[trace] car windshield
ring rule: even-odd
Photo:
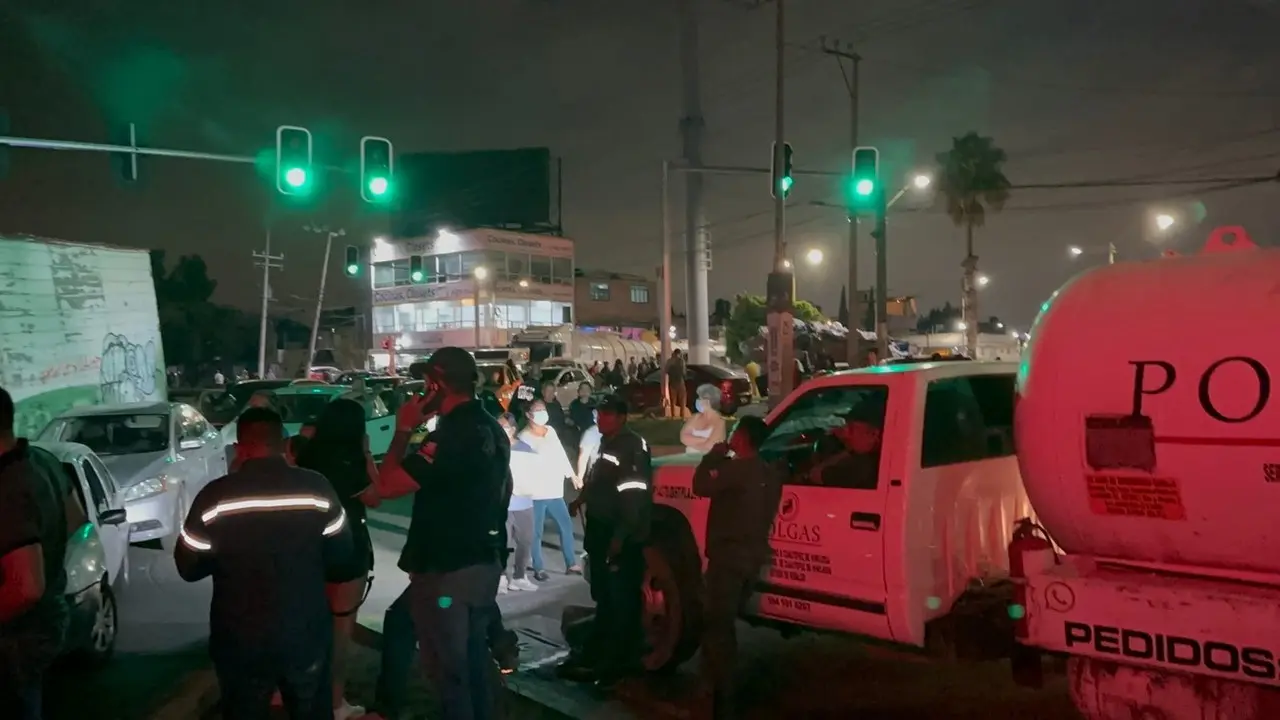
[[[776,458],[810,445],[829,430],[846,425],[852,419],[866,419],[882,428],[887,396],[887,387],[875,385],[862,385],[825,388],[809,392],[797,399],[771,427],[767,437],[761,446],[760,453],[767,458]]]
[[[63,418],[55,421],[40,436],[41,441],[79,443],[88,447],[101,457],[162,452],[169,449],[170,433],[170,416],[166,413],[147,414],[110,414]]]
[[[277,408],[281,415],[283,422],[287,424],[303,424],[315,421],[335,395],[328,393],[298,393],[296,394],[277,394],[275,399]]]

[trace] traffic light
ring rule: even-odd
[[[312,135],[306,128],[285,125],[277,128],[277,156],[276,171],[277,187],[280,192],[287,195],[305,195],[309,193],[312,181]]]
[[[423,268],[423,257],[419,255],[410,256],[410,279],[415,284],[423,282],[425,278],[425,274]]]
[[[361,139],[361,194],[364,200],[371,203],[384,203],[391,199],[393,192],[393,147],[391,142],[385,138],[366,136]]]
[[[777,164],[776,141],[771,147],[771,195],[776,198],[780,192],[782,197],[786,198],[792,188],[794,183],[792,175],[792,146],[788,143],[783,143],[783,163],[780,173]]]
[[[360,270],[360,256],[359,249],[355,246],[347,246],[345,256],[345,261],[344,270],[346,275],[350,277],[358,277]]]
[[[878,148],[864,146],[854,149],[852,162],[853,166],[848,192],[849,198],[849,208],[851,213],[859,215],[873,215],[878,211],[882,193],[879,175],[879,159]]]

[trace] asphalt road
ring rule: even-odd
[[[117,589],[119,600],[119,631],[115,654],[103,667],[89,668],[70,662],[55,666],[46,682],[45,716],[51,720],[91,717],[100,720],[134,720],[142,718],[165,701],[189,672],[207,663],[208,611],[212,593],[209,580],[189,585],[177,575],[170,549],[134,546],[129,551],[129,582]]]

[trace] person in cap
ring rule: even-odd
[[[590,468],[582,491],[574,503],[573,512],[585,505],[585,546],[591,567],[590,584],[596,611],[591,637],[583,655],[569,658],[560,668],[561,675],[574,680],[593,681],[604,687],[609,687],[638,669],[642,642],[642,586],[645,569],[644,550],[649,538],[652,501],[651,458],[647,442],[626,426],[628,406],[620,396],[609,395],[597,407],[597,422],[601,435],[597,458]]]
[[[811,484],[859,489],[874,489],[877,485],[885,407],[883,401],[875,398],[867,398],[855,405],[845,417],[844,424],[832,430],[816,444],[813,461],[806,473]]]
[[[397,413],[397,430],[379,473],[379,495],[385,499],[414,493],[411,522],[399,565],[410,577],[407,601],[421,654],[422,665],[436,686],[444,720],[487,720],[495,715],[492,681],[493,653],[491,646],[498,585],[506,550],[506,518],[511,493],[510,446],[507,435],[476,398],[477,367],[471,353],[458,347],[447,347],[435,352],[427,362],[425,394],[408,399]],[[405,457],[411,432],[434,416],[437,423],[418,451]],[[377,712],[387,718],[390,709],[378,702]]]
[[[330,666],[333,643],[333,621],[326,593],[326,582],[350,578],[353,564],[364,559],[356,556],[350,524],[337,494],[323,474],[290,465],[284,456],[284,431],[281,416],[267,408],[249,408],[237,419],[238,469],[209,483],[193,500],[173,552],[179,575],[189,583],[213,576],[213,600],[210,612],[210,653],[220,686],[222,714],[227,720],[268,717],[273,692],[278,688],[288,715],[296,720],[333,719]]]

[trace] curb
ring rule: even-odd
[[[205,717],[216,707],[218,699],[218,685],[215,673],[211,668],[204,668],[195,671],[182,681],[177,690],[156,710],[149,715],[150,720],[193,720]]]

